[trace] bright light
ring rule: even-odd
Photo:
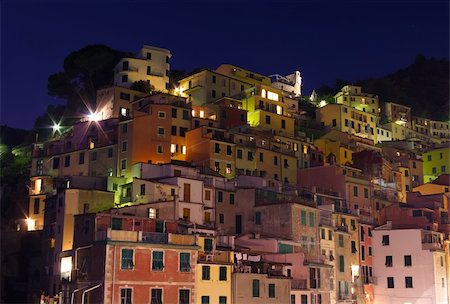
[[[203,110],[200,110],[199,114],[200,118],[204,118],[204,114],[205,114]]]
[[[176,145],[175,144],[171,144],[171,150],[170,148],[171,152],[171,153],[175,153],[176,149]]]
[[[51,128],[53,128],[53,132],[59,132],[61,128],[62,127],[58,124],[60,123],[54,123],[53,127]]]
[[[182,146],[182,154],[186,154],[186,146]]]
[[[90,121],[98,121],[102,119],[102,113],[92,113],[88,115],[89,122]]]
[[[26,220],[27,225],[27,229],[28,231],[32,231],[36,230],[36,221],[34,219],[28,218]]]
[[[192,110],[191,113],[192,117],[195,117],[195,110]]]
[[[60,268],[61,278],[68,279],[70,282],[71,277],[72,265],[72,257],[65,257],[61,258],[61,263]]]
[[[276,111],[278,115],[281,115],[282,113],[282,107],[278,105],[276,107]]]
[[[36,193],[39,193],[42,189],[42,179],[36,179],[35,182],[35,189]]]
[[[323,101],[320,101],[319,106],[320,108],[325,106],[327,103],[325,100],[321,100]]]

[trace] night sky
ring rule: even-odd
[[[191,70],[196,67],[205,66],[215,68],[222,63],[231,63],[267,75],[274,73],[288,74],[298,69],[302,72],[305,94],[324,84],[333,85],[336,78],[352,81],[375,76],[382,76],[412,63],[416,54],[421,53],[428,57],[449,58],[449,5],[447,0],[439,1],[342,1],[338,4],[329,4],[323,1],[259,1],[240,3],[245,1],[187,1],[182,4],[147,1],[38,1],[2,0],[1,5],[1,123],[20,128],[31,128],[36,117],[44,112],[48,104],[64,102],[47,95],[47,78],[51,74],[62,70],[63,60],[70,52],[81,48],[88,44],[102,43],[119,50],[137,52],[144,43],[170,49],[173,55],[171,62],[171,69]]]

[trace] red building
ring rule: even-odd
[[[176,233],[179,229],[176,222],[109,214],[83,214],[75,217],[74,250],[66,257],[72,260],[72,271],[62,274],[66,283],[63,287],[63,303],[69,303],[72,296],[78,304],[82,297],[90,303],[194,303],[195,297],[195,271],[198,249],[194,235],[185,235]]]

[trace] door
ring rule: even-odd
[[[186,183],[185,182],[183,189],[184,187],[184,194],[183,198],[185,202],[189,202],[191,201],[191,197],[190,184]]]

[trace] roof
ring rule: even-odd
[[[431,182],[433,184],[445,186],[450,186],[450,174],[441,174],[440,176]]]

